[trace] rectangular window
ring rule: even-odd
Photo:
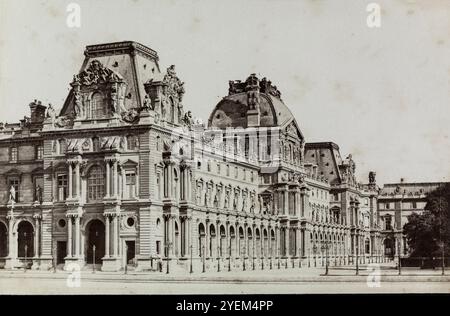
[[[126,175],[126,192],[127,198],[132,198],[135,196],[136,182],[136,176],[134,172],[127,172]]]
[[[57,177],[57,181],[58,197],[58,201],[65,201],[67,197],[67,195],[68,179],[66,174],[59,174]]]
[[[18,148],[16,147],[11,147],[10,150],[10,162],[17,162],[18,160]]]
[[[385,219],[385,229],[388,230],[392,230],[392,228],[391,217],[389,216],[388,215]]]
[[[415,209],[417,208],[417,202],[413,201],[415,202],[412,202],[412,208]]]
[[[43,159],[43,146],[39,145],[37,146],[36,147],[36,159],[40,160]]]
[[[160,254],[161,246],[160,247],[161,243],[160,241],[156,241],[156,253],[159,255]]]
[[[8,183],[9,192],[10,198],[13,198],[15,202],[19,202],[19,188],[20,188],[19,184],[19,179],[15,177],[13,178],[9,178]]]

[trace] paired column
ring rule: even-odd
[[[72,217],[71,215],[67,215],[67,221],[68,219],[67,225],[68,233],[67,252],[67,257],[71,258],[73,254],[72,250],[73,242],[73,228]]]
[[[73,169],[72,164],[70,161],[69,163],[68,170],[69,168],[68,177],[68,198],[71,199],[72,199],[73,195],[72,189],[73,185]]]
[[[106,220],[105,229],[105,257],[108,258],[110,257],[110,218],[108,214],[105,214],[105,222]]]
[[[37,214],[33,216],[35,220],[35,229],[34,248],[34,257],[39,257],[40,253],[39,254],[40,238],[40,220],[41,216]]]

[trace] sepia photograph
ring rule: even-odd
[[[180,297],[169,306],[168,311],[275,311],[278,302],[269,295],[297,294],[288,300],[308,294],[450,294],[450,2],[446,0],[231,0],[95,0],[0,0],[0,295],[111,295],[132,294]],[[195,295],[212,295],[209,300],[195,299]],[[224,295],[240,295],[231,300]]]

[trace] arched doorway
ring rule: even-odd
[[[88,223],[86,228],[87,236],[86,261],[87,263],[91,264],[93,263],[94,255],[93,246],[95,246],[95,263],[101,263],[101,259],[105,256],[105,226],[103,222],[96,219]]]
[[[198,247],[198,252],[200,257],[204,256],[205,249],[205,239],[206,235],[205,232],[205,228],[203,224],[201,222],[198,227],[198,231],[199,235],[198,238],[199,238],[198,243],[199,249]]]
[[[17,231],[18,235],[18,258],[27,257],[34,257],[34,229],[31,223],[27,221],[23,221],[19,223]]]
[[[8,248],[8,234],[6,225],[2,222],[0,222],[0,258],[5,257],[8,255],[7,246]]]
[[[394,244],[395,246],[394,239],[392,238],[388,238],[384,240],[384,250],[385,256],[389,257],[393,257],[395,254],[395,249]]]

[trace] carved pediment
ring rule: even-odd
[[[104,67],[100,61],[96,60],[92,60],[88,68],[87,68],[79,74],[74,76],[74,80],[73,84],[79,84],[87,86],[94,84],[98,84],[119,82],[123,81],[123,77],[119,74],[108,68]]]

